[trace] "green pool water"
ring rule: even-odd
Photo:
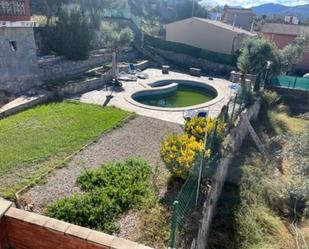
[[[172,108],[181,107],[185,107],[197,105],[207,102],[215,98],[216,96],[212,91],[197,87],[193,87],[183,86],[181,84],[175,92],[169,94],[149,96],[137,97],[133,99],[138,102],[147,105],[159,107],[167,107]]]

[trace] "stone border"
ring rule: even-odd
[[[208,82],[204,79],[200,78],[197,80],[191,78],[187,78],[179,76],[171,76],[171,78],[167,78],[163,76],[157,77],[146,80],[142,83],[138,83],[145,88],[148,88],[151,92],[151,87],[156,86],[160,86],[164,82],[178,83],[179,81],[185,84],[189,81],[191,86],[193,84],[209,89],[217,93],[217,97],[205,103],[197,105],[187,107],[177,108],[165,108],[146,105],[140,103],[134,100],[133,97],[135,95],[146,91],[148,90],[137,90],[126,95],[124,97],[126,101],[135,106],[140,107],[146,109],[159,111],[172,112],[176,112],[190,110],[203,109],[208,108],[222,101],[225,97],[223,91],[217,86]]]

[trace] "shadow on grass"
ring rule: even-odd
[[[229,168],[227,178],[223,188],[223,190],[217,206],[217,211],[213,220],[208,241],[208,249],[239,249],[239,242],[237,234],[236,225],[237,220],[236,216],[236,212],[239,207],[240,203],[240,192],[239,183],[242,177],[242,172],[240,166],[245,164],[245,156],[251,143],[249,139],[245,141],[239,153],[235,156],[233,161]]]
[[[167,190],[165,194],[161,199],[160,202],[170,207],[172,207],[173,203],[176,199],[178,194],[181,189],[182,185],[184,184],[184,180],[177,178],[171,176],[168,180],[167,186]]]

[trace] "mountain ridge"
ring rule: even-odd
[[[309,18],[309,4],[294,6],[285,6],[287,5],[268,3],[270,4],[263,4],[258,6],[252,7],[253,12],[257,15],[267,15],[272,14],[284,16],[285,15],[291,15],[296,16],[300,18]]]

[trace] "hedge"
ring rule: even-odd
[[[184,54],[197,58],[204,59],[214,62],[227,65],[236,66],[236,60],[237,60],[236,56],[227,54],[219,53],[204,49],[199,48],[184,44],[175,42],[168,41],[145,34],[145,38],[144,41],[145,41],[147,45],[157,48]]]

